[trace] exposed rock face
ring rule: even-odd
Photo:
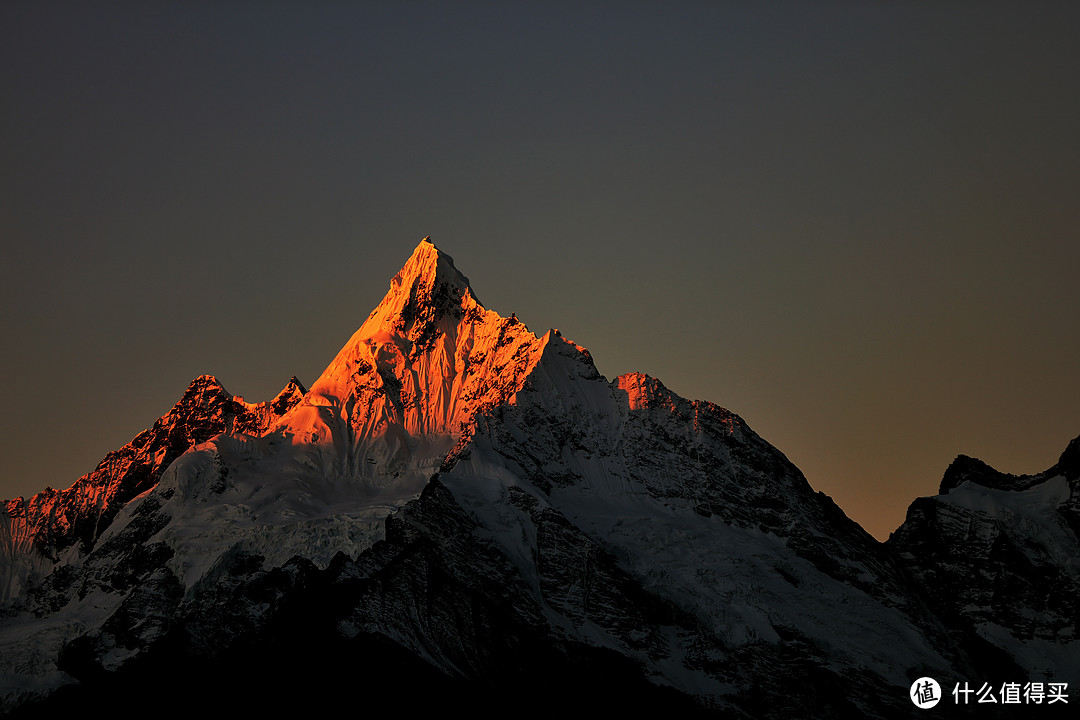
[[[387,295],[307,392],[295,379],[271,402],[254,405],[229,395],[213,378],[198,378],[175,409],[92,474],[65,492],[9,503],[9,550],[1,563],[11,596],[0,609],[0,698],[28,716],[124,697],[136,707],[168,691],[179,709],[195,709],[206,692],[220,693],[231,710],[333,709],[362,682],[365,708],[504,710],[507,702],[547,710],[639,711],[766,717],[893,717],[916,710],[907,695],[916,677],[980,677],[1000,666],[986,648],[1014,651],[970,618],[969,602],[988,602],[986,617],[1019,624],[1032,606],[1011,617],[976,590],[951,586],[944,575],[959,561],[936,519],[968,508],[930,498],[915,503],[935,510],[909,520],[888,547],[876,542],[737,415],[711,403],[683,399],[646,374],[603,378],[588,351],[552,330],[538,337],[514,316],[507,319],[483,307],[450,258],[425,239],[392,282]],[[1030,554],[1037,535],[1045,552],[1077,553],[1040,532],[1044,518],[1028,513],[1022,564],[998,553],[993,561],[1014,571],[1026,603],[1042,581],[1068,575],[1067,562]],[[994,493],[1037,498],[1046,507],[1077,483],[1075,449],[1056,466],[1064,476],[995,480]],[[1069,653],[1063,634],[1070,585],[1030,637]],[[986,467],[969,460],[951,471],[948,498],[960,498]],[[1062,499],[1050,532],[1076,532],[1076,508]],[[205,690],[189,702],[170,689],[190,683]],[[59,497],[95,499],[59,514]],[[1012,543],[1022,542],[1015,531],[998,529]]]
[[[960,455],[946,471],[938,496],[917,499],[909,508],[906,520],[887,542],[956,638],[992,661],[999,676],[1074,682],[1080,675],[1080,639],[1077,634],[1080,620],[1080,538],[1080,437],[1072,441],[1055,466],[1039,474],[1018,476],[998,472],[981,461]]]
[[[166,467],[193,446],[224,432],[263,434],[270,424],[298,402],[305,392],[295,376],[271,403],[248,404],[228,393],[213,376],[203,375],[194,380],[174,407],[124,447],[107,454],[94,471],[80,478],[66,490],[48,489],[28,499],[19,498],[5,502],[0,522],[0,600],[6,600],[33,586],[59,562],[70,562],[90,551],[122,507],[134,498],[155,486]]]
[[[362,455],[365,443],[396,431],[414,436],[433,435],[459,436],[468,429],[474,413],[506,402],[516,392],[539,357],[543,343],[516,319],[506,319],[480,305],[466,279],[454,266],[451,259],[426,240],[419,245],[403,269],[393,278],[389,292],[313,385],[309,394],[283,425],[286,431],[300,434],[315,432],[315,413],[326,423],[340,423],[342,427],[327,427],[332,434],[346,434],[353,453]]]

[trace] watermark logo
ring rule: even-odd
[[[1068,704],[1068,683],[1060,683],[1028,682],[1022,685],[1017,682],[1005,682],[998,688],[984,682],[977,691],[965,681],[962,687],[959,683],[954,687],[952,694],[956,703],[966,705],[972,702],[972,695],[977,703],[1023,704],[1050,705],[1057,703]]]
[[[910,697],[915,705],[922,709],[928,709],[936,706],[942,697],[939,683],[934,679],[930,677],[921,677],[912,684]]]
[[[954,705],[985,704],[1016,705],[1040,705],[1069,704],[1068,682],[1049,682],[1033,681],[1024,683],[1016,682],[1004,682],[999,687],[983,681],[978,688],[966,681],[956,683],[951,692],[943,697],[941,687],[935,679],[930,677],[921,677],[912,684],[908,696],[914,704],[921,709],[933,708],[951,693]]]

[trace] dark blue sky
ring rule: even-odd
[[[1080,6],[1075,3],[826,2],[664,3],[62,3],[9,1],[0,6],[0,225],[4,341],[0,497],[66,486],[165,412],[195,375],[209,372],[252,401],[271,397],[294,373],[310,384],[372,308],[423,235],[451,254],[490,309],[519,315],[538,334],[553,326],[590,349],[602,374],[648,371],[685,396],[712,400],[739,413],[866,528],[882,538],[899,523],[912,497],[933,493],[948,461],[963,451],[1016,474],[1044,470],[1080,430],[1076,275],[1080,262]]]

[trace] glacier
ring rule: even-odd
[[[996,567],[1012,567],[1022,589],[1013,600],[1034,604],[1047,568],[1069,593],[1077,584],[1077,471],[1068,452],[1051,474],[1009,484],[964,461],[937,499],[917,499],[904,526],[884,545],[871,537],[736,414],[710,402],[685,400],[643,372],[605,379],[587,349],[552,329],[538,336],[513,314],[507,319],[483,305],[451,258],[425,237],[393,280],[384,298],[308,389],[294,377],[271,402],[251,403],[230,394],[211,375],[196,378],[173,410],[66,490],[6,502],[0,525],[0,707],[30,716],[116,696],[149,697],[180,677],[195,682],[212,668],[238,707],[311,707],[312,699],[294,679],[378,677],[374,701],[422,704],[410,686],[438,688],[432,707],[473,707],[479,694],[496,707],[527,692],[536,707],[560,707],[588,689],[601,709],[681,708],[681,712],[756,717],[894,717],[912,711],[907,689],[916,677],[971,678],[1003,672],[1050,678],[1076,677],[1075,606],[1064,595],[1037,632],[1020,622],[1034,611],[1003,611],[990,589],[964,583],[972,538],[1006,537],[1040,574],[1025,576],[1027,565],[993,555],[993,541],[980,558]],[[244,667],[243,682],[223,679]]]

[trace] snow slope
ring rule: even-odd
[[[19,498],[5,502],[5,512],[0,515],[0,601],[17,596],[36,585],[59,563],[71,563],[90,551],[123,505],[155,486],[166,467],[192,446],[223,432],[263,433],[278,417],[299,401],[305,391],[295,376],[271,402],[252,404],[232,395],[212,376],[204,375],[195,379],[172,409],[121,449],[109,453],[92,472],[80,478],[66,490],[57,491],[50,488],[28,499]]]
[[[973,458],[961,455],[947,469],[938,496],[917,499],[910,507],[904,523],[887,542],[956,635],[966,635],[1004,654],[999,662],[1016,677],[1074,682],[1080,674],[1080,501],[1080,437],[1072,440],[1055,465],[1040,474],[1016,476],[1002,473]]]
[[[307,391],[294,378],[273,402],[252,404],[230,395],[210,376],[197,378],[173,411],[70,488],[10,502],[1,520],[0,697],[5,706],[30,708],[61,686],[79,684],[87,695],[67,694],[77,706],[113,685],[152,698],[162,683],[200,682],[196,668],[251,668],[244,681],[275,700],[283,693],[275,667],[301,677],[311,657],[325,659],[319,671],[377,674],[383,700],[414,694],[413,677],[435,682],[466,708],[480,686],[491,698],[518,698],[523,687],[553,708],[603,686],[624,693],[626,708],[641,702],[758,717],[891,717],[912,709],[907,690],[918,676],[977,677],[997,662],[989,647],[1053,678],[1073,666],[1078,477],[1068,451],[1051,475],[1011,480],[968,461],[947,475],[947,494],[915,504],[904,529],[885,547],[861,529],[737,415],[712,403],[681,398],[654,378],[636,372],[607,381],[586,349],[552,329],[540,336],[483,306],[451,258],[425,238],[390,284],[387,294]],[[1011,573],[1016,613],[995,599],[996,584],[947,580],[988,566],[962,567],[965,554]],[[379,656],[407,664],[409,673],[381,672]],[[1004,537],[1028,562],[998,552]],[[1046,578],[1061,581],[1062,593],[1045,593]],[[1036,607],[1041,592],[1056,604]]]
[[[168,557],[161,570],[177,578],[187,598],[214,584],[233,557],[249,553],[263,557],[263,567],[275,567],[298,555],[324,567],[338,552],[356,556],[383,536],[385,516],[417,496],[449,452],[467,434],[473,414],[509,401],[542,353],[542,342],[515,318],[505,319],[483,307],[449,257],[424,239],[392,283],[384,299],[305,394],[294,381],[273,401],[254,406],[229,395],[212,377],[199,377],[171,413],[60,496],[70,498],[59,515],[49,493],[28,504],[13,500],[8,506],[6,575],[9,598],[19,595],[55,563],[98,574],[115,572],[115,566],[129,561],[128,552],[109,554],[108,549],[131,542],[158,547]],[[53,649],[100,624],[127,601],[129,593],[103,591],[73,597],[69,587],[48,587],[44,592],[60,593],[73,604],[64,614],[85,618],[54,634]],[[105,514],[117,518],[102,531],[95,525],[81,551],[43,561],[33,542],[60,533],[73,545],[79,528]],[[8,672],[8,686],[23,684],[25,677],[0,660],[0,672]],[[132,523],[152,516],[153,532],[132,532]],[[141,470],[137,482],[129,480],[129,466]],[[25,530],[35,522],[42,528],[36,535]]]

